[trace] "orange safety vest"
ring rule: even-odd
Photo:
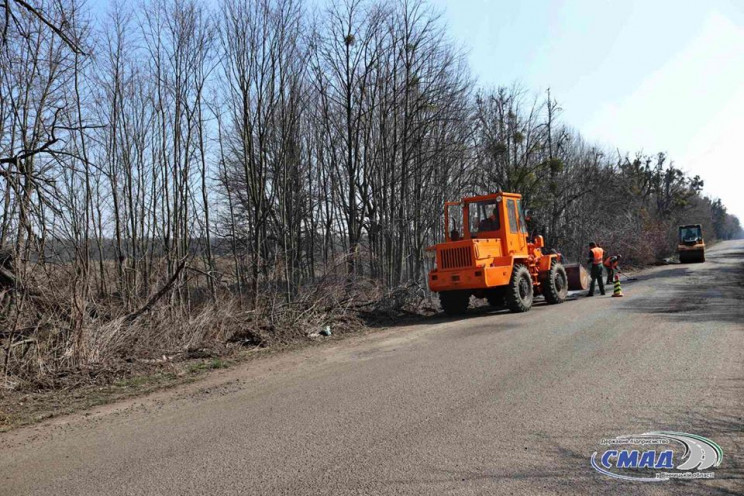
[[[604,261],[604,266],[610,268],[614,269],[617,268],[618,264],[617,258],[613,261],[612,262],[612,257],[607,257]]]
[[[590,250],[592,252],[593,260],[593,264],[597,265],[602,264],[603,260],[604,251],[603,249],[599,247],[595,247]]]

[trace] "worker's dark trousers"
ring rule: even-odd
[[[602,264],[593,264],[591,268],[591,281],[589,290],[589,294],[593,295],[595,287],[595,280],[599,285],[600,294],[604,295],[605,293]]]
[[[613,284],[614,279],[615,271],[613,268],[609,267],[605,267],[607,272],[607,280],[606,284],[611,285],[609,284]]]

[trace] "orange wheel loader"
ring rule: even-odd
[[[471,296],[488,299],[489,304],[499,307],[505,306],[514,312],[524,312],[530,310],[535,295],[542,295],[549,304],[560,304],[566,299],[569,288],[569,282],[560,254],[542,254],[544,243],[542,236],[536,236],[533,242],[529,240],[522,203],[521,194],[501,193],[465,198],[458,202],[446,202],[445,207],[445,241],[427,249],[436,252],[435,268],[430,271],[428,279],[429,289],[438,293],[442,308],[447,315],[462,314],[467,310]],[[452,210],[457,210],[454,216],[450,215]]]

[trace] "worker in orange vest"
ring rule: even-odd
[[[492,214],[488,217],[480,221],[478,229],[478,232],[482,232],[493,231],[499,230],[498,209],[494,207]]]
[[[606,284],[610,285],[613,283],[615,274],[618,270],[619,262],[622,257],[621,255],[617,255],[613,256],[608,256],[604,261],[604,265],[607,272],[607,280]]]
[[[594,296],[595,282],[598,282],[600,293],[605,296],[605,292],[603,276],[603,268],[604,250],[594,242],[589,242],[589,249],[590,247],[588,263],[591,264],[591,272],[590,270],[591,280],[590,287],[587,296]]]

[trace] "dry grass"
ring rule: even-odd
[[[426,292],[416,285],[385,292],[372,281],[361,279],[351,282],[347,279],[329,276],[305,287],[290,299],[275,286],[263,287],[256,308],[237,297],[225,286],[220,286],[215,303],[193,279],[171,286],[163,297],[136,318],[131,318],[133,311],[149,299],[148,294],[127,305],[114,293],[91,296],[83,303],[69,266],[61,266],[55,271],[34,272],[11,300],[6,296],[0,325],[7,330],[0,334],[0,390],[33,391],[88,386],[105,386],[136,375],[151,373],[154,365],[187,361],[192,359],[227,357],[246,347],[274,347],[308,340],[329,325],[334,335],[357,331],[370,322],[433,308],[426,300]],[[155,289],[162,287],[166,278],[162,275],[150,285]]]

